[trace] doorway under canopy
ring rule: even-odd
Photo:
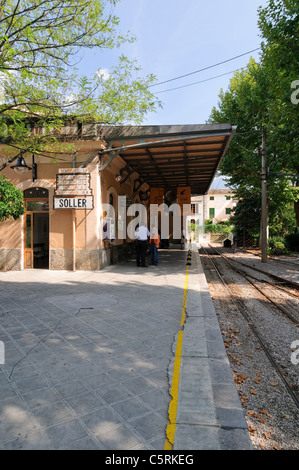
[[[48,190],[44,188],[31,188],[24,191],[25,209],[26,207],[24,234],[24,268],[28,269],[32,268],[43,269],[49,269],[49,199]]]

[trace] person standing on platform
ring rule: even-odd
[[[148,243],[148,237],[150,236],[150,232],[147,228],[146,224],[142,223],[136,230],[135,232],[135,236],[137,239],[137,267],[147,267],[145,263],[145,259],[146,251]]]
[[[151,264],[157,266],[158,264],[159,259],[158,258],[158,250],[160,241],[160,237],[157,230],[155,226],[153,226],[151,231],[149,243],[150,243],[150,250]]]

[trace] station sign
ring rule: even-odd
[[[59,169],[59,173],[56,176],[56,187],[55,196],[79,196],[77,195],[92,196],[92,191],[90,187],[90,175],[86,168],[68,168],[64,169]]]
[[[184,210],[184,206],[189,205],[191,210],[191,187],[178,187],[177,190],[177,201],[181,208],[182,214]]]
[[[87,168],[64,168],[58,170],[58,174],[56,176],[56,189],[54,193],[53,209],[71,209],[80,210],[93,209],[93,199],[92,190],[90,187],[90,175]]]
[[[163,204],[164,200],[164,188],[157,187],[153,187],[151,188],[150,189],[150,204],[155,204],[159,205]]]
[[[93,197],[91,196],[85,196],[87,197],[82,196],[76,197],[56,197],[54,196],[53,208],[56,209],[69,209],[84,210],[93,209]]]
[[[158,206],[162,205],[164,201],[164,188],[158,187],[153,187],[151,188],[150,189],[150,207],[151,215],[157,216],[158,214]]]

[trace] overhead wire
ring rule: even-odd
[[[194,82],[184,85],[181,86],[168,89],[162,90],[155,92],[155,94],[162,93],[170,91],[178,90],[179,89],[188,87],[197,84],[209,81],[220,77],[234,73],[239,70],[242,70],[240,69],[236,69],[233,71],[227,72],[210,78]]]
[[[160,85],[186,77],[215,67],[231,61],[261,49],[261,47],[259,47],[254,49],[225,60],[209,66],[182,75],[166,80],[156,83],[149,86],[151,87]]]

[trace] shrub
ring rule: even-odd
[[[283,243],[279,241],[275,241],[273,244],[273,247],[270,247],[270,253],[273,255],[284,255],[288,254],[288,251]]]
[[[0,222],[10,218],[17,220],[25,213],[25,209],[23,196],[23,192],[15,187],[6,177],[0,175]]]
[[[285,245],[285,241],[283,237],[277,236],[271,236],[273,237],[269,237],[268,242],[269,248],[273,249],[275,245],[275,243],[277,243],[278,242],[283,244],[284,245]]]
[[[217,224],[207,224],[207,220],[206,222],[205,229],[206,232],[215,233],[224,234],[228,235],[233,230],[233,226],[226,224],[219,223]]]

